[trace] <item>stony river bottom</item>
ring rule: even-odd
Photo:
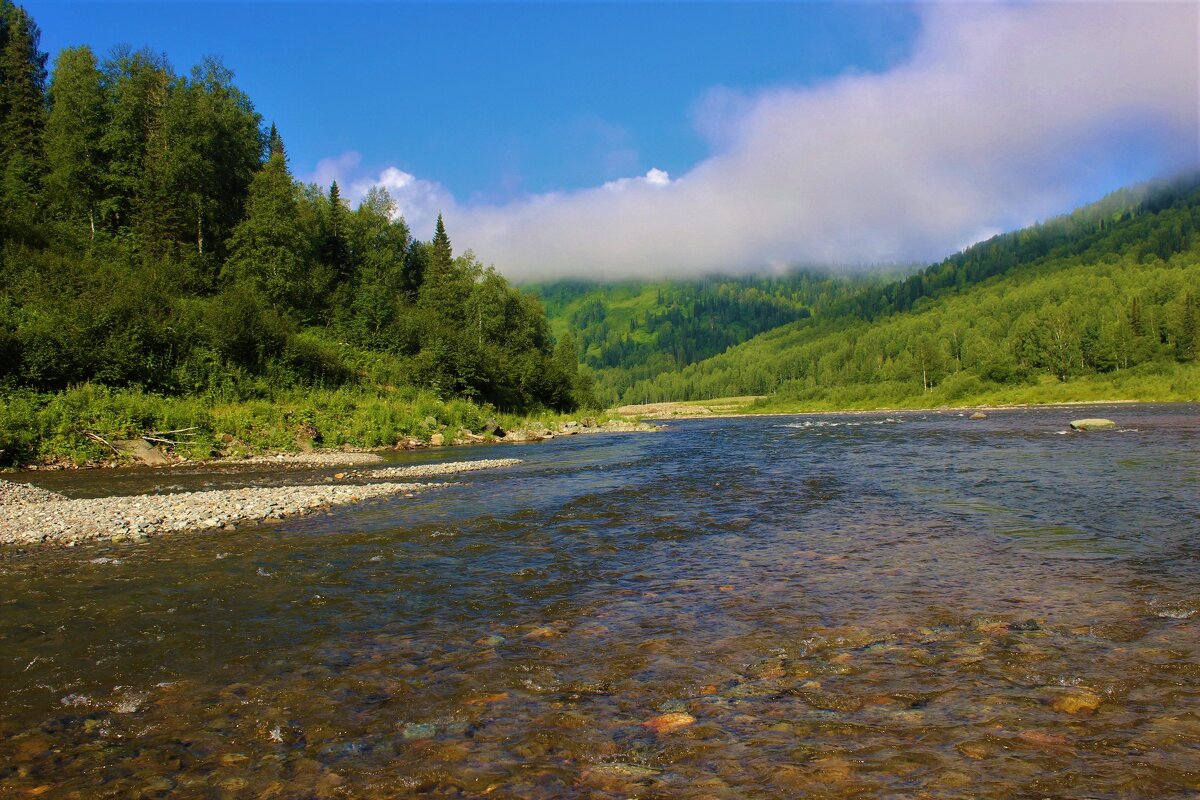
[[[534,445],[390,455],[396,463],[516,456],[519,467],[463,476],[455,487],[232,532],[163,536],[146,543],[0,552],[0,796],[60,798],[355,798],[1194,797],[1200,794],[1200,406],[1165,405],[997,411],[975,422],[954,411],[676,421],[661,433],[573,437]],[[178,491],[276,481],[317,481],[337,469],[276,472],[227,469],[38,474],[31,480],[72,496]],[[1107,415],[1120,430],[1067,433],[1070,418]]]

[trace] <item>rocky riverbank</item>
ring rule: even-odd
[[[521,462],[517,459],[497,459],[354,471],[333,476],[334,483],[295,486],[251,487],[218,490],[80,499],[73,499],[26,484],[0,480],[0,545],[52,545],[72,547],[85,542],[108,540],[144,540],[156,535],[188,531],[233,530],[240,525],[307,514],[327,508],[395,495],[408,495],[449,485],[444,483],[394,482],[394,478],[421,478],[512,466]]]
[[[200,458],[186,457],[159,438],[125,440],[107,458],[80,463],[64,458],[22,465],[21,469],[27,471],[51,471],[80,468],[112,468],[138,464],[160,468],[205,465],[265,465],[286,467],[357,466],[383,461],[379,452],[386,450],[413,450],[482,444],[530,443],[566,436],[607,433],[650,432],[660,430],[662,426],[623,419],[600,422],[590,418],[560,422],[552,426],[542,425],[505,430],[493,420],[489,420],[481,434],[462,429],[452,434],[449,430],[436,431],[424,439],[413,436],[401,438],[391,447],[371,450],[346,444],[338,448],[316,448],[298,452],[256,452],[246,444],[226,435],[218,435],[210,455]],[[297,438],[311,449],[313,438]],[[437,422],[431,417],[428,421],[432,427]]]

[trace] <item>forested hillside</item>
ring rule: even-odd
[[[889,283],[882,275],[849,279],[811,271],[796,271],[779,276],[715,277],[687,281],[601,284],[572,282],[535,285],[527,288],[541,296],[554,331],[563,341],[575,340],[584,366],[595,379],[595,393],[603,403],[618,403],[633,384],[711,357],[762,332],[821,313],[844,304],[867,289]]]
[[[211,58],[179,75],[162,53],[124,48],[100,57],[85,46],[62,50],[49,73],[37,24],[22,7],[0,0],[0,381],[8,430],[29,424],[57,393],[89,385],[93,396],[201,397],[205,404],[279,400],[287,393],[341,390],[378,396],[406,387],[445,399],[462,398],[508,410],[569,409],[590,399],[578,380],[573,349],[556,350],[541,304],[467,253],[456,257],[440,219],[430,241],[416,241],[385,191],[375,190],[355,209],[340,198],[338,186],[301,185],[291,174],[284,139],[263,118],[220,62]],[[33,443],[14,434],[0,444],[0,459],[28,457]]]
[[[1087,391],[1113,397],[1200,399],[1200,376],[1197,369],[1200,283],[1200,189],[1195,178],[1164,185],[1124,191],[1066,217],[984,242],[900,282],[865,289],[832,305],[825,313],[775,329],[711,359],[636,384],[622,395],[627,403],[755,394],[776,395],[763,403],[778,406],[920,405],[993,399],[1072,399],[1070,385],[1087,384]]]

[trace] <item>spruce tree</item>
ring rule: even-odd
[[[451,243],[445,229],[442,215],[440,212],[437,218],[434,237],[432,241],[432,254],[433,262],[431,266],[435,269],[447,269],[452,261],[452,252]]]
[[[322,250],[322,260],[338,277],[345,277],[349,272],[349,253],[345,233],[345,208],[337,182],[333,181],[331,185],[328,197],[329,208]]]
[[[271,157],[251,182],[244,220],[235,228],[229,242],[229,256],[222,274],[225,281],[247,289],[277,311],[285,313],[301,311],[309,305],[308,284],[311,259],[299,221],[294,184],[281,154]]]
[[[0,0],[0,175],[3,179],[2,196],[5,219],[11,223],[18,217],[27,223],[31,222],[45,165],[42,139],[46,118],[46,68],[47,54],[40,50],[40,29],[24,9],[8,0]]]
[[[287,158],[285,146],[281,136],[274,122],[272,124],[267,139],[267,145],[268,157],[277,155],[282,156],[286,163]]]

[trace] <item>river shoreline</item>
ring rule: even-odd
[[[0,480],[0,546],[55,546],[72,547],[89,542],[114,541],[142,542],[156,535],[215,530],[234,531],[239,526],[311,514],[337,507],[398,495],[406,497],[451,485],[443,482],[416,483],[412,480],[509,467],[521,463],[519,459],[495,459],[358,470],[331,475],[325,483],[264,487],[251,486],[214,490],[74,499],[30,485]]]
[[[77,463],[61,460],[44,463],[23,464],[6,474],[21,474],[68,470],[118,469],[136,466],[167,470],[184,467],[267,466],[286,468],[298,467],[356,466],[384,462],[382,453],[421,450],[439,451],[481,445],[526,444],[567,436],[613,433],[653,432],[661,428],[640,421],[619,419],[590,425],[572,422],[561,423],[556,428],[518,429],[497,435],[472,435],[468,438],[431,442],[408,437],[389,448],[371,448],[346,445],[335,448],[314,448],[303,452],[267,450],[197,459],[180,457],[156,447],[152,449],[161,459],[151,463],[141,462],[130,456]]]
[[[1024,410],[1064,409],[1121,405],[1126,406],[1141,406],[1165,403],[1177,404],[1184,401],[1121,400],[1067,401],[1043,403],[989,404],[957,406],[905,407],[886,407],[867,409],[832,409],[797,411],[734,411],[724,412],[704,410],[693,413],[686,411],[687,405],[683,403],[660,403],[621,407],[623,414],[625,409],[640,409],[634,412],[644,419],[663,422],[675,420],[799,416],[861,416],[883,414],[924,413],[959,413],[1015,411]],[[670,414],[656,413],[655,409],[670,410]]]

